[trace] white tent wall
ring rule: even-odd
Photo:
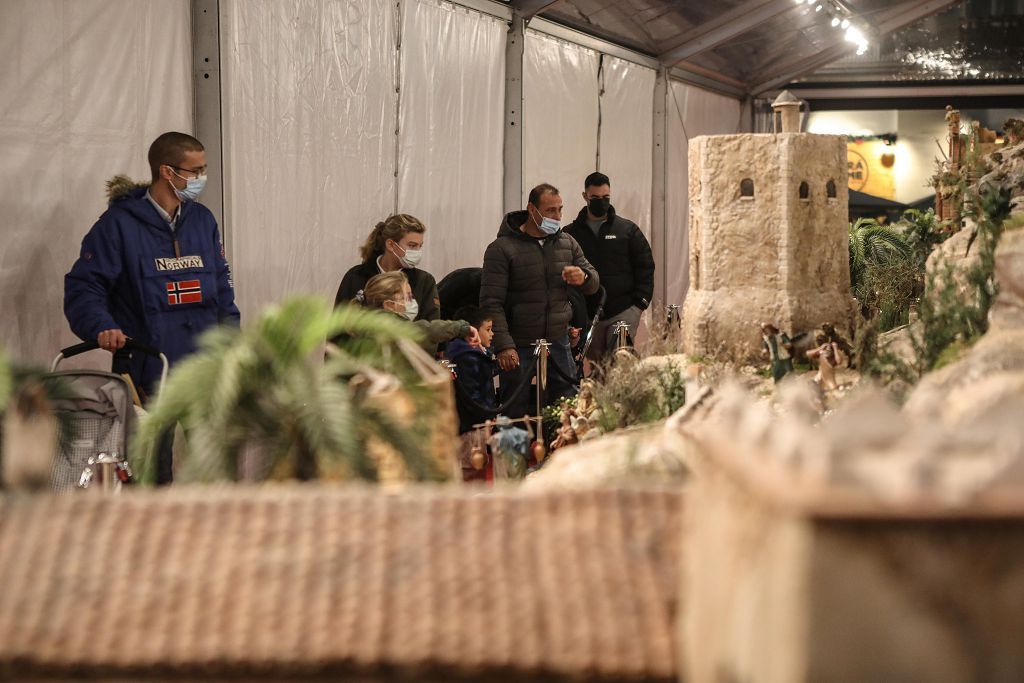
[[[597,158],[599,89],[598,76],[599,54],[592,50],[528,29],[525,40],[523,74],[523,207],[531,188],[543,182],[551,183],[560,190],[564,204],[563,223],[569,222],[582,205],[581,196],[583,179],[596,168]]]
[[[502,214],[503,169],[502,145],[505,36],[509,27],[500,19],[439,0],[404,0],[401,49],[401,99],[399,129],[399,176],[397,210],[420,218],[428,228],[422,267],[439,279],[456,268],[481,266],[484,249],[495,236]]]
[[[40,363],[50,360],[59,348],[75,341],[62,314],[63,277],[78,256],[81,240],[106,207],[105,181],[119,172],[145,182],[150,176],[146,155],[153,138],[169,129],[192,133],[191,26],[189,0],[104,0],[3,0],[0,4],[0,144],[0,228],[3,244],[0,261],[0,347],[18,361]],[[92,363],[109,363],[103,358],[93,358]]]
[[[655,70],[614,57],[604,56],[602,65],[601,116],[599,143],[599,170],[610,177],[613,203],[617,213],[635,222],[650,240],[652,200],[653,99],[656,76]],[[565,192],[566,208],[582,208],[583,200],[579,193],[583,191],[581,176],[571,192]],[[573,212],[567,221],[575,217]]]
[[[683,304],[689,281],[689,244],[688,235],[689,213],[688,180],[688,143],[690,139],[702,135],[729,134],[745,131],[741,121],[741,108],[739,100],[724,96],[681,82],[674,81],[669,84],[667,108],[667,145],[668,157],[666,187],[666,264],[657,264],[666,283],[666,304]]]
[[[375,223],[392,212],[395,197],[396,53],[397,9],[389,0],[361,0],[354,2],[221,0],[225,182],[225,221],[230,223],[230,252],[238,301],[244,320],[292,293],[311,292],[333,298],[344,272],[358,261],[358,249]]]
[[[657,71],[616,57],[604,55],[601,61],[600,94],[600,117],[598,170],[609,176],[613,203],[617,214],[635,222],[651,241],[653,123],[654,93]],[[574,192],[563,192],[567,208],[583,208],[581,177]],[[631,332],[638,342],[645,338],[648,318],[645,314],[639,329]],[[576,213],[570,210],[565,222],[575,218]]]
[[[439,278],[454,268],[478,265],[502,213],[502,153],[505,21],[443,0],[350,0],[346,2],[220,0],[225,222],[240,306],[246,319],[291,293],[311,292],[333,297],[343,272],[358,261],[358,249],[374,223],[398,209],[419,216],[429,226],[425,267]],[[153,137],[166,130],[193,131],[190,1],[8,0],[0,4],[0,86],[6,97],[0,105],[0,187],[5,245],[0,262],[2,343],[15,358],[44,362],[57,347],[74,341],[62,314],[63,276],[77,255],[80,239],[104,209],[103,182],[117,171],[147,179],[146,150]],[[580,208],[582,179],[597,167],[612,176],[615,207],[651,234],[654,70],[639,64],[530,29],[524,52],[523,189],[547,180],[562,189],[567,223]],[[668,262],[657,264],[673,302],[681,300],[686,288],[686,140],[693,135],[736,131],[739,102],[675,81],[668,100]]]

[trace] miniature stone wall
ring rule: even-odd
[[[790,335],[829,322],[845,330],[852,312],[848,258],[848,199],[845,139],[840,136],[786,133],[700,136],[690,142],[690,283],[683,316],[684,349],[691,355],[723,357],[738,360],[756,357],[761,351],[760,321],[769,321]]]
[[[1024,675],[1024,651],[1018,646],[1024,622],[1024,451],[1018,424],[1024,409],[1024,394],[999,391],[997,401],[983,399],[977,391],[970,405],[922,417],[901,412],[871,390],[852,396],[815,425],[814,393],[805,383],[784,383],[775,410],[738,387],[724,387],[710,402],[701,420],[686,424],[693,480],[688,490],[684,537],[680,632],[681,680],[784,683],[828,681],[1019,681]]]

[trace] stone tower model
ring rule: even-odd
[[[846,141],[843,136],[810,134],[788,131],[797,117],[788,116],[795,98],[784,92],[774,106],[783,114],[783,133],[700,136],[689,142],[690,250],[690,281],[683,314],[683,342],[687,354],[743,361],[760,357],[762,342],[759,323],[770,322],[791,335],[831,322],[839,331],[846,331],[853,311],[848,258],[848,202]]]

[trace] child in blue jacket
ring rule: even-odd
[[[456,392],[456,405],[458,410],[463,446],[461,453],[461,462],[464,480],[484,479],[484,471],[473,468],[469,458],[475,442],[473,438],[473,425],[481,423],[491,415],[483,415],[465,399],[466,397],[484,408],[493,409],[498,405],[493,378],[499,373],[499,367],[490,347],[493,338],[492,319],[477,307],[467,306],[456,311],[455,318],[467,321],[479,331],[480,345],[474,345],[463,339],[455,339],[449,342],[446,349],[446,358],[455,364],[456,380],[461,390]]]

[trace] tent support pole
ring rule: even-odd
[[[230,248],[231,238],[229,224],[224,215],[224,181],[220,46],[220,25],[219,0],[191,0],[193,49],[193,112],[194,134],[203,143],[208,169],[208,182],[203,195],[203,204],[209,208],[217,220],[226,249]]]
[[[667,228],[667,104],[669,78],[668,69],[664,67],[658,70],[655,84],[653,110],[652,188],[651,238],[653,254],[656,266],[655,286],[653,300],[661,305],[681,302],[667,302],[667,252],[666,248]],[[658,315],[658,311],[654,308],[653,315]]]
[[[513,7],[506,43],[505,60],[505,98],[504,121],[503,166],[503,204],[506,213],[523,208],[523,113],[523,66],[525,27],[525,21],[521,12]]]

